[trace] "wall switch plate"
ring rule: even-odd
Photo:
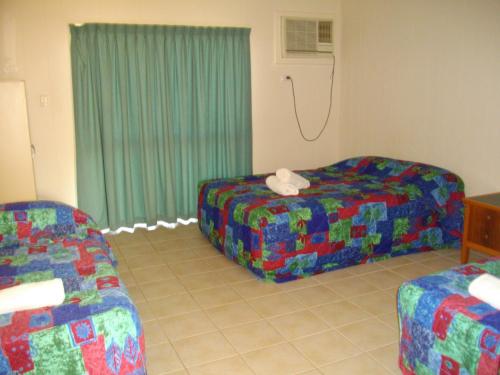
[[[48,95],[40,95],[40,106],[45,107],[47,107],[49,102],[49,98]]]

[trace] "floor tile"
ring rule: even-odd
[[[222,255],[221,254],[218,249],[216,249],[213,245],[209,244],[208,245],[204,245],[199,247],[193,248],[193,249],[197,254],[199,258],[209,258],[214,257]]]
[[[163,375],[190,375],[187,371],[187,370],[182,369],[184,370],[179,370],[175,371],[162,374]]]
[[[437,251],[437,255],[445,257],[450,257],[454,258],[458,260],[460,257],[460,250],[458,249],[444,249]],[[472,252],[471,253],[472,255]]]
[[[150,243],[156,242],[160,242],[178,238],[177,230],[161,227],[160,227],[156,229],[151,231],[145,231],[144,235]]]
[[[327,283],[334,282],[334,281],[354,276],[354,273],[350,271],[351,267],[346,267],[348,268],[344,268],[332,271],[326,272],[316,275],[314,275],[314,277],[318,282],[323,283]]]
[[[314,368],[309,361],[303,357],[301,353],[291,345],[286,343],[271,347],[260,349],[256,351],[250,352],[243,355],[246,362],[253,371],[258,375],[289,375],[301,373]]]
[[[210,244],[206,238],[202,237],[190,238],[192,237],[180,237],[162,242],[157,242],[153,243],[153,247],[160,252],[164,252],[173,251],[179,250],[190,249],[203,246]]]
[[[196,260],[201,258],[198,252],[194,249],[183,249],[181,250],[169,251],[161,254],[160,256],[166,264],[173,264],[192,260]]]
[[[188,313],[194,311],[200,310],[200,308],[197,304],[192,298],[189,294],[182,294],[178,295],[174,295],[167,297],[150,301],[149,300],[149,305],[156,318],[168,317]]]
[[[337,328],[339,332],[343,334],[347,339],[363,350],[371,350],[397,341],[398,335],[396,331],[384,325],[381,325],[376,318],[369,319],[343,326]]]
[[[129,272],[119,272],[119,277],[122,282],[125,283],[125,286],[128,287],[136,286],[136,281],[134,277],[133,276],[132,272],[128,271]]]
[[[144,322],[156,319],[147,301],[142,301],[144,302],[135,303],[139,313],[141,321]]]
[[[424,276],[433,273],[432,269],[424,266],[420,263],[414,263],[410,264],[392,268],[391,270],[405,278],[406,280],[410,280]]]
[[[176,276],[181,277],[186,277],[192,275],[212,271],[214,270],[209,268],[204,260],[197,259],[195,260],[187,261],[171,264],[169,266]]]
[[[143,302],[145,301],[145,298],[142,292],[138,286],[130,286],[132,287],[127,287],[127,288],[129,295],[130,296],[134,303]]]
[[[258,281],[257,277],[249,271],[249,270],[242,266],[231,268],[218,271],[219,277],[227,284],[232,284],[250,280],[254,281]]]
[[[140,229],[136,229],[133,233],[122,232],[117,235],[112,235],[112,240],[118,247],[123,248],[131,246],[134,246],[142,244],[147,244],[148,241],[144,234]]]
[[[139,286],[145,297],[149,301],[166,297],[172,295],[177,294],[181,294],[186,292],[186,290],[182,284],[178,280],[174,278],[172,279],[143,284]]]
[[[367,354],[363,352],[363,354],[338,362],[320,368],[321,372],[325,375],[338,375],[342,374],[357,375],[386,375],[391,374],[386,370],[374,360]]]
[[[143,268],[135,269],[131,271],[134,277],[135,281],[139,284],[151,283],[156,281],[167,280],[174,278],[175,276],[171,270],[165,265],[154,265],[156,266],[151,266]]]
[[[324,285],[336,292],[338,294],[345,297],[351,297],[373,292],[378,290],[374,285],[365,280],[361,277],[355,276],[357,277],[351,277],[338,280],[326,284]]]
[[[235,302],[242,300],[239,294],[238,294],[229,286],[223,286],[210,289],[200,290],[202,291],[191,292],[192,296],[198,303],[201,307],[206,309]]]
[[[260,297],[271,294],[279,293],[280,291],[279,287],[276,284],[259,280],[251,280],[249,281],[243,282],[231,285],[235,291],[243,297],[247,299]]]
[[[405,278],[389,270],[383,270],[379,271],[373,272],[361,276],[361,278],[370,284],[380,289],[385,289],[393,287],[397,287],[406,280]]]
[[[420,262],[432,259],[434,259],[439,256],[437,253],[439,252],[435,250],[433,251],[417,252],[417,253],[406,255],[404,256],[413,261]]]
[[[383,366],[394,374],[400,374],[401,372],[398,365],[399,347],[399,343],[394,343],[392,344],[375,349],[369,352],[370,356]]]
[[[145,257],[153,255],[157,255],[157,251],[147,242],[139,245],[133,245],[125,247],[120,248],[120,252],[123,257],[128,261],[130,259],[137,257]]]
[[[175,229],[179,237],[191,237],[196,236],[205,238],[201,233],[198,223],[191,223],[186,225],[179,223]]]
[[[167,337],[163,332],[160,326],[156,320],[150,320],[152,321],[143,322],[143,326],[145,337],[146,343],[146,347],[162,343],[168,341]]]
[[[209,309],[205,311],[218,328],[227,328],[236,325],[247,323],[261,319],[258,313],[247,303],[242,301]]]
[[[135,269],[142,268],[151,266],[155,266],[164,264],[164,263],[160,256],[159,256],[155,254],[151,254],[151,255],[140,256],[136,256],[131,258],[128,258],[127,261],[128,266],[132,271],[132,273]]]
[[[360,352],[360,350],[339,333],[335,331],[331,330],[326,332],[325,332],[293,341],[293,345],[307,358],[314,364],[317,366],[322,366],[332,362],[334,362],[348,358]]]
[[[163,343],[158,345],[148,346],[147,351],[147,356],[146,360],[148,375],[154,375],[166,373],[184,369],[184,368],[178,356],[175,351],[169,343]]]
[[[234,264],[222,256],[215,258],[201,259],[190,261],[171,264],[170,267],[175,274],[180,277],[200,273],[214,271],[230,267]]]
[[[433,272],[437,272],[454,267],[455,267],[461,264],[458,258],[454,259],[442,257],[442,258],[431,259],[429,260],[424,261],[420,262],[426,267],[430,268]]]
[[[384,291],[380,291],[356,297],[350,298],[349,301],[359,306],[369,312],[375,315],[383,314],[392,312],[396,310],[396,297],[388,294],[390,293],[384,293]]]
[[[118,247],[113,247],[112,250],[113,254],[115,258],[118,263],[118,264],[123,263],[127,264],[126,263],[126,259],[121,253]]]
[[[172,342],[175,341],[193,336],[211,332],[216,330],[215,326],[203,311],[195,311],[186,314],[178,315],[171,317],[158,319],[158,324],[166,335]]]
[[[215,257],[202,259],[201,261],[205,262],[207,269],[207,271],[220,271],[230,269],[239,269],[242,267],[233,261],[227,258],[223,255],[219,255]]]
[[[181,277],[178,278],[187,290],[194,291],[212,288],[224,285],[226,285],[224,278],[219,272],[209,272]]]
[[[190,375],[253,375],[253,373],[240,356],[236,356],[226,359],[220,360],[203,365],[189,368]]]
[[[377,315],[377,319],[381,320],[381,321],[389,326],[395,330],[399,330],[399,325],[397,311],[396,311],[389,313],[385,314]]]
[[[268,320],[287,340],[293,340],[293,339],[327,330],[329,327],[323,321],[308,310],[305,310],[281,316],[279,316]]]
[[[315,277],[306,277],[306,278],[278,284],[276,285],[279,287],[280,291],[293,291],[299,289],[307,288],[308,287],[317,286],[321,283],[318,282]]]
[[[236,352],[224,336],[219,332],[213,332],[192,337],[174,342],[173,345],[175,349],[182,361],[188,368],[194,366],[218,360],[229,357],[234,356]]]
[[[342,301],[316,307],[311,309],[311,311],[324,320],[329,325],[332,327],[336,327],[358,321],[371,317],[370,314],[361,308],[347,301]]]
[[[262,316],[266,318],[286,314],[303,309],[304,309],[304,305],[303,305],[286,293],[280,293],[248,300],[249,305],[250,305]]]
[[[296,290],[288,293],[289,295],[297,300],[304,305],[310,307],[337,301],[343,298],[342,297],[328,288],[322,285],[315,286]]]
[[[120,275],[121,274],[126,272],[130,272],[130,269],[129,269],[127,264],[126,261],[121,261],[123,262],[118,262],[116,269]]]
[[[378,263],[362,264],[350,267],[349,270],[351,272],[355,275],[361,275],[376,271],[383,270],[383,267],[377,262]]]
[[[413,263],[413,261],[406,256],[397,256],[379,262],[380,265],[385,268],[390,269],[396,267]]]
[[[284,341],[283,337],[267,322],[263,320],[230,328],[221,330],[224,335],[240,354],[280,343]]]

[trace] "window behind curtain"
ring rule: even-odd
[[[196,217],[197,185],[203,179],[251,174],[251,102],[249,29],[170,26],[98,24],[87,24],[81,27],[71,26],[71,49],[75,121],[78,199],[79,207],[92,215],[101,227],[117,228],[142,223],[153,225],[160,221],[174,222],[179,218]]]

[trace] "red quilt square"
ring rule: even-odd
[[[97,286],[98,290],[113,288],[115,288],[119,287],[119,279],[115,276],[109,276],[105,277],[101,277],[96,279]]]
[[[22,221],[27,221],[27,213],[24,211],[17,211],[15,212],[14,213],[14,217],[15,221],[19,222]]]
[[[70,330],[72,334],[73,340],[76,345],[80,345],[95,340],[95,332],[92,321],[89,319],[82,320],[70,323]]]
[[[26,238],[30,236],[32,227],[32,222],[25,223],[21,222],[18,222],[17,225],[17,237],[20,239]]]

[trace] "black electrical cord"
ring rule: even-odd
[[[291,76],[284,77],[291,82],[292,93],[293,97],[294,109],[295,116],[300,133],[303,139],[308,142],[313,142],[320,138],[322,134],[326,128],[331,113],[333,94],[333,86],[335,70],[335,57],[332,53],[332,69],[331,73],[330,96],[330,101],[327,116],[322,128],[316,137],[308,138],[304,135],[300,121],[297,113],[296,98],[293,79]]]

